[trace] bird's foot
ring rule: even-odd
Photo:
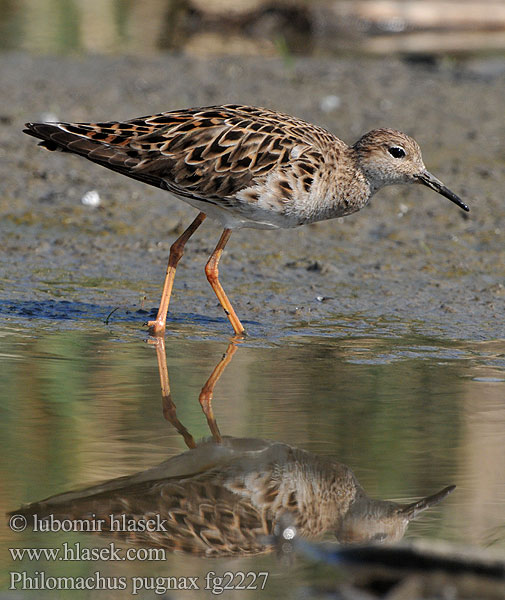
[[[166,326],[165,321],[157,320],[152,321],[148,321],[147,325],[149,329],[149,335],[156,337],[163,337],[165,333]]]

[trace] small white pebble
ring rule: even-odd
[[[402,203],[399,207],[399,211],[397,214],[398,217],[403,217],[409,211],[409,207],[406,205]]]
[[[380,109],[384,111],[386,111],[391,110],[391,109],[393,106],[393,104],[391,100],[387,99],[382,99],[380,102]]]
[[[335,110],[339,108],[341,104],[341,100],[339,96],[333,95],[328,95],[321,99],[320,103],[320,107],[323,112],[330,112]]]
[[[94,190],[89,190],[91,191],[86,192],[81,199],[82,204],[87,206],[96,207],[100,205],[101,201],[98,191]]]

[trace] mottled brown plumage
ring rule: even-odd
[[[171,192],[199,210],[201,214],[173,245],[158,317],[150,324],[153,334],[161,334],[165,331],[166,316],[176,266],[183,252],[185,244],[207,215],[219,221],[225,230],[206,268],[207,276],[237,335],[245,331],[218,280],[218,261],[233,229],[248,227],[264,229],[291,228],[305,224],[347,215],[362,209],[375,192],[387,184],[423,183],[454,202],[465,210],[469,210],[458,197],[425,169],[418,144],[405,134],[391,129],[376,129],[366,134],[351,147],[326,130],[296,118],[267,109],[236,105],[224,105],[168,112],[121,122],[89,123],[28,123],[25,132],[42,140],[40,145],[50,150],[61,150],[78,154],[98,164],[143,182]]]
[[[349,467],[329,458],[323,457],[280,443],[262,440],[223,437],[222,443],[208,441],[149,470],[107,482],[81,491],[64,493],[14,511],[28,517],[53,515],[56,520],[105,519],[102,532],[122,538],[136,544],[154,546],[204,556],[248,555],[267,552],[272,549],[268,539],[277,523],[288,516],[300,536],[313,538],[332,531],[341,543],[364,543],[372,541],[396,541],[403,536],[409,521],[421,511],[434,505],[451,492],[454,486],[448,487],[434,495],[408,505],[369,499]],[[109,526],[111,513],[117,519],[122,515],[135,521],[162,518],[165,531],[125,533],[110,533]]]

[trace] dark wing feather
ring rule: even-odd
[[[268,551],[269,547],[264,544],[261,537],[272,533],[272,520],[251,504],[248,498],[241,497],[223,486],[215,470],[195,477],[186,479],[170,479],[140,483],[120,489],[89,495],[63,502],[56,502],[57,498],[52,498],[50,502],[35,503],[18,509],[15,514],[24,514],[30,522],[34,514],[40,520],[50,515],[57,520],[71,520],[88,521],[91,529],[101,519],[101,534],[127,540],[132,544],[154,546],[197,555],[220,556],[255,554]],[[159,517],[161,524],[155,531],[119,531],[112,523],[110,515],[114,515],[116,525],[124,517],[126,523],[145,521]]]
[[[289,116],[264,109],[234,105],[221,106],[168,112],[121,122],[79,124],[61,123],[28,123],[26,133],[43,140],[42,145],[51,150],[58,149],[79,154],[94,162],[138,180],[170,191],[178,195],[217,203],[232,197],[239,191],[278,167],[286,167],[290,161],[290,153],[294,146],[316,146],[334,138],[326,131]]]
[[[121,135],[113,136],[107,136],[110,141],[106,142],[100,139],[100,133],[94,129],[92,125],[84,124],[54,123],[27,123],[24,132],[43,141],[39,143],[40,146],[52,151],[61,151],[78,154],[100,165],[156,187],[160,187],[159,178],[151,176],[146,173],[131,173],[131,167],[139,161],[130,161],[128,154],[128,139]],[[110,122],[110,126],[119,124]],[[98,139],[94,139],[95,134],[98,134]]]

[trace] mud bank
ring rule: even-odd
[[[221,278],[241,318],[261,324],[262,331],[285,331],[297,327],[329,332],[340,319],[363,319],[387,329],[392,322],[428,336],[467,339],[505,338],[505,199],[505,121],[503,117],[504,70],[482,61],[422,63],[388,59],[221,59],[203,60],[169,54],[154,58],[68,57],[37,57],[15,53],[2,55],[0,70],[3,84],[0,123],[2,142],[0,176],[0,296],[15,309],[1,318],[21,319],[15,308],[17,302],[62,300],[135,309],[157,307],[170,244],[196,212],[172,196],[101,168],[78,157],[42,151],[22,130],[24,121],[42,119],[84,121],[128,118],[182,107],[238,102],[272,107],[324,126],[349,143],[374,127],[394,127],[413,135],[422,147],[426,166],[469,204],[471,211],[468,216],[441,197],[419,186],[388,188],[379,192],[368,207],[355,215],[298,229],[274,232],[245,230],[233,234],[222,262]],[[207,221],[190,243],[177,275],[171,315],[202,315],[222,318],[202,269],[219,236],[219,227]],[[80,200],[89,190],[98,190],[100,206],[85,206]],[[222,333],[232,331],[223,319]]]

